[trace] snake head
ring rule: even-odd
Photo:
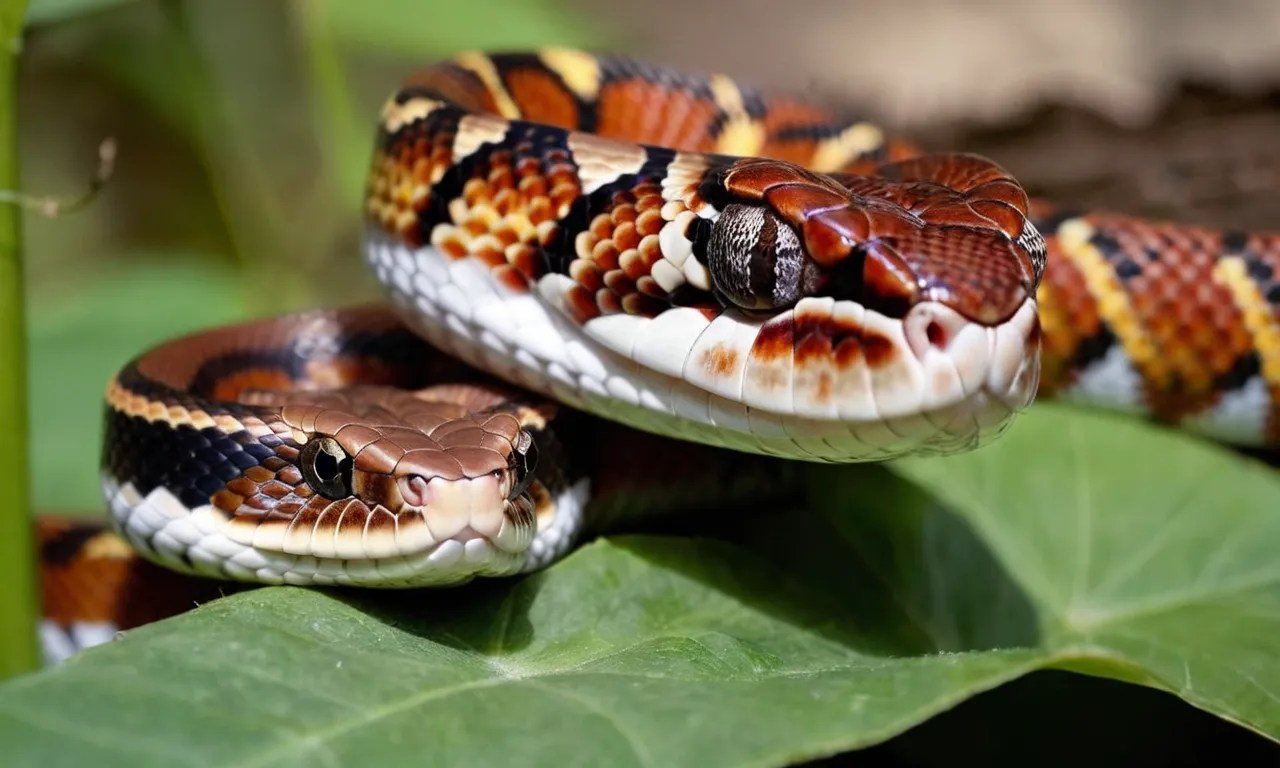
[[[508,554],[522,555],[530,546],[538,527],[537,448],[533,432],[525,428],[519,410],[492,408],[474,410],[459,402],[425,399],[405,390],[379,387],[359,387],[333,392],[299,394],[297,401],[284,406],[279,413],[300,445],[295,464],[302,478],[294,493],[308,499],[299,514],[315,512],[310,537],[346,542],[345,550],[373,556],[406,556],[434,550],[451,541],[468,548],[477,540]]]
[[[722,210],[710,232],[706,249],[709,269],[718,294],[746,311],[788,308],[804,297],[823,295],[853,300],[890,318],[903,318],[915,305],[934,301],[988,328],[1006,322],[1033,297],[1043,273],[1047,249],[1043,239],[1028,219],[1028,197],[1016,181],[997,165],[976,155],[927,155],[882,166],[872,175],[816,174],[798,166],[771,159],[744,159],[711,176],[704,194],[711,199],[722,197]]]

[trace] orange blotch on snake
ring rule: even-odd
[[[530,68],[507,68],[503,74],[503,83],[513,100],[522,106],[524,119],[567,128],[576,125],[579,119],[577,99],[565,89],[558,78],[543,70]]]
[[[620,269],[614,269],[604,273],[604,284],[607,289],[617,295],[626,295],[631,293],[636,289],[635,282]]]
[[[650,208],[641,212],[635,220],[636,231],[643,236],[658,235],[665,223],[665,221],[657,208]]]
[[[792,356],[794,349],[794,325],[791,317],[784,315],[764,323],[761,327],[753,343],[751,356],[763,362],[770,363]]]
[[[648,274],[648,270],[646,265],[636,249],[630,249],[619,254],[618,265],[630,280],[634,281]]]
[[[736,369],[738,362],[738,351],[724,344],[717,344],[702,353],[700,363],[706,372],[712,376],[721,377],[727,376]]]
[[[619,250],[624,251],[636,248],[639,244],[640,236],[637,232],[634,224],[630,222],[624,222],[616,227],[612,234],[612,238],[616,246]]]
[[[566,306],[575,321],[581,324],[600,316],[601,311],[596,302],[595,295],[579,286],[573,286],[566,291],[564,297]]]
[[[893,362],[897,355],[897,348],[893,341],[878,334],[865,334],[862,340],[864,352],[868,365],[873,369],[878,369],[884,367]]]
[[[603,287],[603,280],[601,270],[590,261],[579,259],[570,263],[569,274],[571,278],[585,289],[593,292]]]
[[[223,488],[214,493],[211,499],[212,505],[224,511],[233,513],[241,507],[245,501],[245,497],[233,492],[227,488]]]
[[[263,484],[259,488],[259,492],[264,495],[276,499],[280,499],[284,498],[292,493],[294,489],[287,485],[278,481],[273,480]]]
[[[664,302],[642,293],[633,293],[622,297],[621,304],[623,310],[629,314],[653,318],[669,306]]]
[[[509,289],[515,292],[528,292],[528,279],[525,274],[521,270],[514,266],[508,265],[503,265],[493,269],[493,274],[497,281]],[[532,267],[529,272],[532,273]]]
[[[619,251],[616,243],[609,240],[603,240],[596,243],[592,249],[590,256],[591,260],[597,264],[601,269],[607,270],[616,269],[619,265]]]
[[[292,377],[282,370],[274,368],[254,368],[241,371],[225,376],[216,383],[211,394],[214,399],[233,401],[238,400],[243,392],[250,390],[282,390],[292,388],[294,383]]]
[[[623,223],[631,223],[635,221],[637,217],[637,213],[633,205],[629,204],[622,204],[614,207],[610,213],[610,218],[615,227]]]
[[[643,294],[654,298],[661,299],[666,298],[667,294],[665,290],[649,275],[645,275],[637,279],[635,284],[638,291]]]
[[[256,482],[248,478],[243,476],[232,479],[226,483],[226,490],[233,494],[245,497],[250,496],[257,492],[261,482],[268,482],[272,479],[269,474],[267,480]]]
[[[609,314],[615,314],[623,311],[623,307],[619,300],[618,295],[606,289],[600,289],[595,294],[596,305],[602,313]]]

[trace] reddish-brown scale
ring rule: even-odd
[[[633,249],[638,246],[640,238],[632,222],[623,222],[614,229],[612,236],[614,244],[621,251],[625,251]]]
[[[513,188],[505,188],[498,191],[494,197],[492,203],[495,210],[502,216],[507,216],[519,207],[522,207],[522,202],[521,195]]]
[[[261,368],[257,369],[249,369],[223,377],[217,381],[211,394],[215,399],[234,400],[242,391],[256,389],[272,390],[277,389],[287,389],[293,384],[290,376],[282,370],[274,368]]]
[[[629,314],[653,318],[670,307],[666,302],[640,293],[630,293],[621,298],[621,307],[623,311]]]
[[[534,246],[527,244],[521,244],[507,249],[507,262],[531,281],[540,277],[542,269],[538,251]]]
[[[580,325],[599,316],[602,312],[596,303],[595,295],[579,286],[572,286],[565,293],[564,297],[566,306],[574,320]]]
[[[396,526],[395,518],[391,514],[384,510],[375,508],[370,515],[365,527],[366,535],[371,534],[389,535],[395,532]]]
[[[663,299],[667,297],[667,293],[653,278],[646,274],[640,277],[636,282],[636,289],[642,294],[659,299]]]
[[[771,186],[765,191],[764,200],[776,211],[789,221],[801,222],[825,212],[845,210],[851,201],[847,193],[823,186],[799,182]]]
[[[510,96],[520,105],[524,119],[564,127],[576,125],[580,119],[576,100],[559,79],[546,70],[523,67],[518,68],[512,67],[503,72],[503,79]]]
[[[498,282],[507,288],[515,292],[528,292],[529,282],[525,275],[517,267],[509,266],[500,266],[493,270],[493,275]]]
[[[490,243],[483,242],[472,246],[472,256],[476,258],[491,268],[507,263],[504,252]]]
[[[364,447],[357,456],[361,470],[367,472],[385,474],[393,471],[396,464],[404,454],[404,449],[398,444],[388,439],[381,439]]]
[[[254,515],[261,517],[264,521],[276,516],[275,509],[276,501],[255,495],[245,499],[238,510],[230,507],[224,508],[224,511],[228,511],[233,514]],[[282,514],[278,518],[285,518]]]
[[[648,274],[647,266],[641,258],[637,250],[626,250],[620,256],[618,262],[619,266],[624,274],[632,281],[638,280],[639,278]]]
[[[796,311],[794,321],[794,335],[797,340],[795,358],[798,365],[808,361],[831,360],[837,367],[845,368],[857,362],[861,354],[864,329],[850,320],[833,318],[829,313]],[[806,353],[818,355],[809,358]]]
[[[644,262],[647,272],[658,261],[664,258],[661,248],[660,240],[658,235],[650,234],[644,236],[639,245],[637,251]]]
[[[71,632],[76,625],[88,622],[113,625],[120,630],[125,631],[178,614],[231,592],[239,591],[240,587],[215,580],[185,575],[144,560],[121,539],[109,530],[106,522],[42,516],[36,520],[37,541],[40,553],[39,576],[42,619]]]
[[[259,487],[259,492],[266,496],[276,499],[283,499],[292,493],[293,489],[285,484],[275,481],[271,481],[263,484]]]
[[[796,184],[821,188],[830,188],[822,176],[811,172],[798,166],[759,158],[750,158],[737,161],[725,175],[723,183],[725,189],[737,198],[747,201],[763,201],[767,192],[776,187]],[[840,190],[833,190],[838,194]]]
[[[260,477],[257,479],[252,479],[246,474],[227,482],[226,486],[226,490],[241,496],[250,496],[262,484],[271,481],[272,477],[270,473],[266,473],[266,477]],[[259,466],[253,469],[261,469]]]
[[[589,228],[591,235],[600,240],[609,239],[613,231],[613,224],[609,215],[605,213],[595,215],[590,223]]]
[[[775,97],[767,100],[768,108],[761,122],[766,134],[766,140],[760,155],[802,164],[811,159],[819,143],[813,138],[798,138],[784,139],[779,136],[789,128],[826,124],[832,121],[832,115],[826,110],[788,98]]]
[[[517,161],[515,166],[517,175],[520,177],[520,184],[523,185],[527,183],[542,183],[542,165],[539,159],[533,156],[521,156]]]
[[[898,351],[894,341],[879,334],[867,332],[862,335],[861,340],[863,353],[870,369],[875,370],[882,368],[896,361]]]
[[[220,511],[231,514],[240,509],[245,503],[246,499],[244,494],[238,494],[229,489],[229,487],[217,491],[211,496],[210,501],[213,507]]]
[[[497,167],[491,168],[488,178],[488,182],[492,191],[491,194],[497,195],[503,191],[514,190],[515,186],[515,180],[513,171],[510,165],[510,157],[508,153],[508,156],[503,158],[504,164]],[[526,151],[529,147],[525,147]]]
[[[557,212],[557,218],[559,211],[567,210],[574,200],[578,197],[580,189],[576,183],[569,181],[564,181],[553,186],[549,193],[552,209]]]
[[[474,207],[481,202],[487,201],[489,196],[488,190],[483,180],[479,178],[473,177],[465,182],[463,186],[462,197],[468,207]]]
[[[1147,402],[1159,418],[1176,420],[1215,404],[1219,396],[1215,383],[1255,349],[1229,286],[1218,280],[1213,272],[1223,248],[1219,233],[1204,228],[1136,221],[1125,216],[1097,214],[1088,219],[1106,242],[1114,242],[1118,252],[1113,253],[1110,246],[1099,246],[1114,266],[1128,275],[1122,282],[1137,321],[1157,350],[1159,370],[1167,371],[1166,375],[1148,380]]]
[[[848,257],[854,246],[867,242],[873,230],[866,211],[844,208],[811,215],[799,220],[796,227],[808,255],[819,266],[829,268],[838,264]]]
[[[635,290],[635,282],[620,269],[615,269],[609,271],[604,274],[604,285],[611,292],[617,295],[625,295],[630,293]]]
[[[635,205],[638,211],[645,213],[651,212],[658,213],[665,202],[660,194],[652,194],[638,198]]]
[[[596,102],[597,124],[596,132],[601,136],[657,145],[707,151],[714,149],[714,138],[710,131],[717,118],[718,108],[711,101],[699,98],[687,90],[671,88],[638,77],[633,79],[611,81],[602,89]]]
[[[621,303],[617,294],[606,289],[601,289],[595,293],[595,304],[599,313],[608,314],[615,314],[623,311]]]
[[[498,239],[504,250],[520,242],[520,237],[518,233],[508,225],[504,224],[492,233]]]
[[[570,264],[569,274],[572,279],[587,290],[593,292],[603,287],[603,278],[601,270],[589,261],[578,259]]]
[[[425,88],[435,91],[445,98],[473,111],[496,113],[498,107],[492,93],[475,73],[452,62],[442,62],[412,73],[405,81],[405,88]]]
[[[624,223],[634,223],[637,217],[636,211],[633,205],[627,204],[615,206],[610,212],[609,216],[611,221],[615,227]]]
[[[920,287],[913,270],[890,244],[882,242],[867,247],[863,268],[863,288],[874,301],[864,302],[882,312],[894,316],[901,316],[920,299]]]
[[[765,362],[772,362],[794,355],[794,323],[790,314],[783,314],[767,320],[761,327],[756,336],[750,353],[752,358]]]
[[[666,223],[657,207],[644,208],[638,215],[635,222],[637,232],[644,237],[657,236]],[[638,202],[637,210],[640,204]]]
[[[447,257],[453,260],[458,260],[468,257],[468,252],[464,244],[457,237],[449,237],[442,239],[439,243],[439,247]]]
[[[617,269],[620,264],[619,258],[620,254],[618,245],[611,239],[604,239],[594,245],[591,252],[591,261],[602,270],[610,270]]]
[[[532,224],[537,225],[555,218],[554,217],[550,201],[547,197],[539,196],[533,199],[526,214],[530,220]],[[522,189],[527,194],[533,194],[534,192],[528,189]]]
[[[864,283],[882,311],[891,306],[897,315],[919,300],[936,300],[977,321],[992,324],[1004,321],[1025,301],[1036,279],[1030,255],[1011,242],[1025,230],[1026,196],[997,165],[969,156],[928,156],[887,166],[886,178],[850,177],[816,178],[802,168],[759,159],[738,162],[725,176],[725,187],[741,199],[764,201],[799,233],[810,259],[827,269],[848,258],[854,247],[864,247]]]

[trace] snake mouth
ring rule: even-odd
[[[902,320],[904,341],[920,371],[919,408],[925,410],[947,407],[977,397],[990,398],[1010,408],[1020,409],[1031,404],[1038,383],[1040,331],[1035,299],[1029,297],[1002,323],[992,326],[976,322],[944,304],[929,302],[915,305]]]
[[[499,471],[478,476],[449,479],[438,477],[427,479],[419,475],[397,477],[395,484],[403,503],[398,521],[412,521],[407,527],[401,524],[407,534],[414,527],[424,528],[431,542],[484,540],[506,553],[519,554],[528,550],[536,533],[537,525],[534,504],[526,493],[509,499],[511,482],[508,473]]]

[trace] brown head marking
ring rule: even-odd
[[[992,162],[971,155],[932,155],[884,165],[875,175],[820,175],[785,162],[760,158],[739,160],[727,168],[721,178],[721,188],[733,201],[723,206],[707,244],[707,264],[719,295],[743,309],[784,308],[807,296],[824,294],[853,300],[892,317],[901,317],[919,301],[937,301],[978,322],[995,325],[1008,319],[1034,293],[1043,265],[1043,242],[1027,222],[1027,196],[1013,178]]]

